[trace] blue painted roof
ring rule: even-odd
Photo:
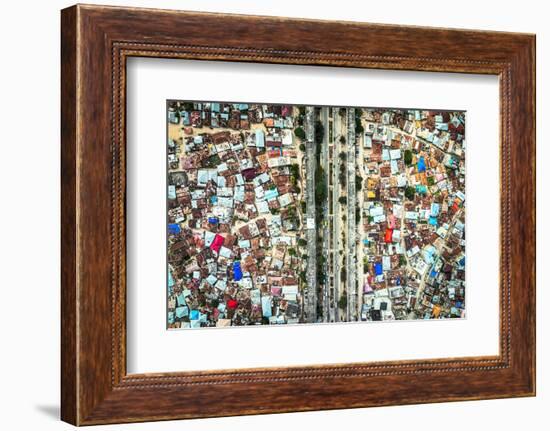
[[[421,156],[418,161],[417,164],[418,173],[419,172],[425,172],[426,170],[425,160],[423,156]]]
[[[375,274],[378,275],[382,275],[383,273],[382,264],[380,263],[376,263],[375,266]]]
[[[420,194],[426,194],[427,192],[427,187],[424,185],[419,184],[417,185],[416,186],[416,192]]]
[[[265,192],[265,197],[268,201],[269,200],[273,199],[278,196],[278,190],[276,189],[270,189]]]
[[[234,280],[237,281],[241,280],[243,276],[242,271],[240,264],[241,263],[237,261],[233,263]]]
[[[175,223],[171,224],[168,224],[168,230],[170,234],[179,234],[181,231],[179,224]]]

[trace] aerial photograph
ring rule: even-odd
[[[291,105],[239,102],[168,100],[167,105],[167,285],[167,329],[268,325],[448,319],[465,317],[465,213],[466,209],[465,174],[465,111],[417,109]]]

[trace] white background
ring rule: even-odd
[[[129,373],[360,362],[371,361],[497,355],[499,323],[499,225],[486,223],[488,215],[499,218],[499,85],[497,76],[351,69],[322,67],[233,63],[141,58],[129,60],[127,81],[128,137],[127,151],[128,191],[127,205],[128,367]],[[383,106],[459,110],[466,111],[466,197],[466,244],[466,319],[450,319],[433,321],[292,325],[166,331],[166,239],[165,235],[166,157],[165,139],[166,127],[166,99],[241,101],[268,101],[274,103],[329,104],[337,106]],[[246,81],[246,86],[230,86],[227,82]]]
[[[0,238],[1,244],[0,287],[2,294],[0,321],[2,343],[0,395],[2,404],[1,427],[12,430],[26,429],[57,430],[71,427],[58,421],[59,399],[59,63],[59,9],[71,3],[64,1],[4,2],[0,19],[0,27],[3,59],[0,74],[2,155],[0,159],[0,180],[3,204],[0,213]],[[543,287],[548,284],[548,252],[544,244],[550,242],[550,233],[544,222],[549,216],[550,171],[538,163],[538,281],[537,306],[538,397],[531,398],[303,413],[100,427],[96,429],[197,430],[257,430],[351,428],[424,430],[429,425],[450,430],[481,429],[517,430],[532,426],[542,430],[550,421],[548,406],[550,401],[549,344],[548,314],[544,315],[544,304],[549,298]],[[537,32],[537,76],[538,160],[547,161],[550,155],[547,143],[550,137],[544,125],[550,114],[548,54],[550,33],[547,13],[542,2],[535,0],[487,2],[465,0],[451,4],[425,1],[420,6],[409,1],[394,0],[389,6],[351,0],[303,2],[292,0],[260,1],[198,1],[139,0],[110,2],[106,0],[102,3],[181,9],[363,21],[387,23],[532,32]]]

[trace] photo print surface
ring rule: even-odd
[[[465,233],[466,200],[465,187],[465,111],[290,105],[202,101],[168,100],[167,105],[167,281],[167,329],[315,323],[360,322],[465,318]]]

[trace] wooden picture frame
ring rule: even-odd
[[[61,419],[76,425],[81,425],[361,407],[526,396],[535,395],[535,35],[523,34],[264,17],[79,5],[62,10],[61,40],[62,174],[62,232]],[[500,355],[494,356],[274,368],[128,375],[126,371],[125,194],[125,122],[126,60],[132,56],[267,63],[341,66],[363,68],[491,74],[500,77],[501,218],[500,225]]]

